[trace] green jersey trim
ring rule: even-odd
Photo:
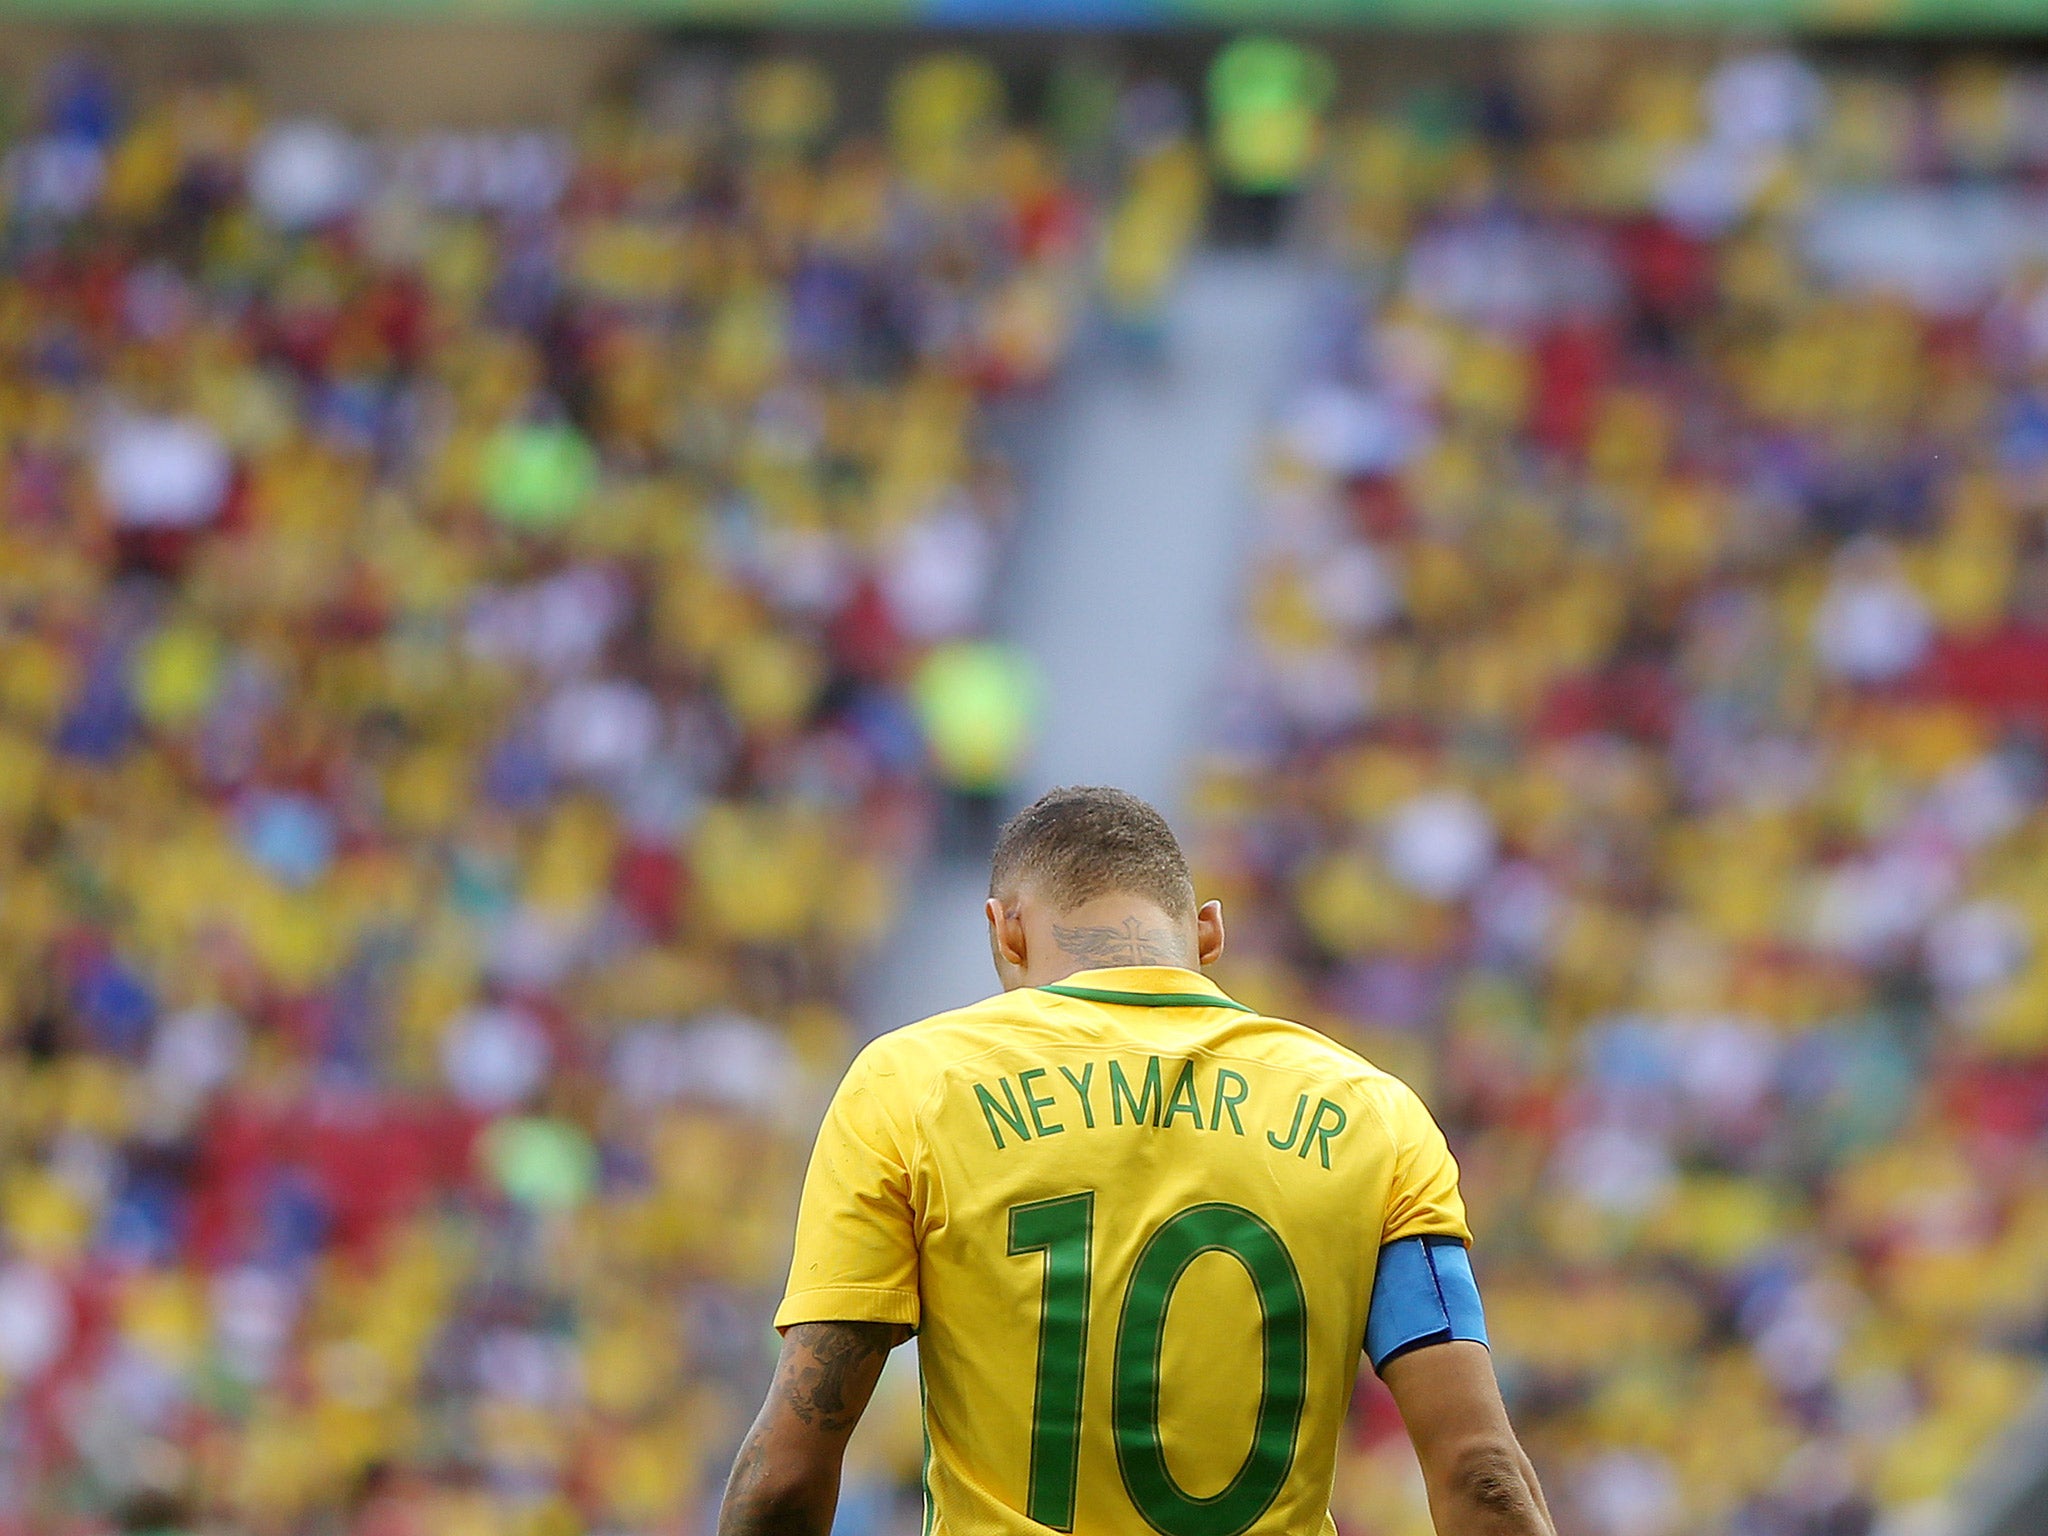
[[[1035,989],[1065,997],[1106,1004],[1151,1007],[1221,1008],[1251,1013],[1257,1010],[1221,994],[1179,992],[1155,993],[1049,984]]]

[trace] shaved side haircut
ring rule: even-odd
[[[1144,897],[1175,919],[1188,918],[1195,906],[1192,878],[1182,848],[1164,817],[1148,803],[1122,790],[1102,785],[1054,788],[1017,814],[999,833],[992,858],[990,895],[1004,901],[1029,883],[1057,910],[1071,911],[1100,896],[1113,893]]]

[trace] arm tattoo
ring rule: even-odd
[[[1117,925],[1071,927],[1053,924],[1056,942],[1064,953],[1093,967],[1182,964],[1185,959],[1184,946],[1169,928],[1148,926],[1134,915]]]
[[[840,1454],[873,1389],[887,1353],[911,1331],[898,1325],[857,1322],[796,1324],[786,1332],[769,1401],[741,1447],[728,1482],[718,1524],[718,1536],[828,1536],[836,1503]]]
[[[903,1335],[895,1324],[842,1322],[801,1324],[791,1327],[786,1336],[790,1346],[778,1368],[776,1388],[800,1422],[827,1432],[850,1430],[866,1403],[867,1391],[859,1391],[857,1403],[848,1408],[848,1382],[865,1375],[865,1387],[871,1390],[880,1363],[868,1370],[869,1361],[883,1359]]]

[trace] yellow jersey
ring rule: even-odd
[[[1408,1087],[1316,1031],[1246,1009],[1198,973],[1165,966],[1084,971],[1055,986],[1013,991],[878,1037],[853,1062],[821,1126],[804,1187],[789,1288],[775,1322],[874,1321],[915,1326],[926,1408],[926,1536],[1027,1536],[1044,1531],[1212,1536],[1335,1531],[1328,1510],[1336,1448],[1358,1370],[1381,1245],[1410,1235],[1469,1239],[1454,1160],[1428,1112]]]

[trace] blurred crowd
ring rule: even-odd
[[[1397,93],[1335,131],[1315,221],[1329,265],[1307,355],[1266,452],[1241,648],[1194,784],[1202,882],[1233,911],[1225,983],[1251,1002],[1316,1023],[1417,1084],[1460,1154],[1501,1373],[1560,1520],[1585,1536],[1922,1536],[1953,1530],[1956,1487],[2038,1391],[2048,1328],[2048,257],[2030,195],[2048,168],[2048,73],[1973,59],[1894,73],[1770,52],[1685,63],[1552,50],[1510,85]],[[1430,1525],[1390,1399],[1368,1382],[1336,1494],[1345,1536],[1415,1536]]]
[[[1029,733],[1030,677],[982,631],[1014,509],[1013,428],[1094,319],[1133,356],[1171,359],[1160,303],[1205,214],[1208,179],[1185,96],[1081,61],[1049,80],[1043,129],[1022,129],[987,62],[941,52],[897,71],[873,134],[847,128],[827,72],[794,60],[660,68],[564,129],[378,136],[271,112],[232,81],[139,90],[78,62],[0,110],[0,1536],[212,1531],[243,1536],[550,1536],[700,1529],[767,1358],[796,1181],[817,1106],[853,1048],[852,992],[946,792],[999,794]],[[1265,455],[1241,646],[1191,789],[1200,878],[1233,914],[1227,986],[1347,1040],[1421,1088],[1461,1154],[1502,1373],[1561,1518],[1588,1536],[1943,1536],[1961,1477],[2039,1389],[2048,1307],[2048,235],[2026,194],[2048,174],[2048,74],[1977,58],[1890,71],[1766,52],[1704,59],[1535,45],[1496,84],[1395,89],[1320,131],[1330,81],[1306,55],[1242,52],[1223,84],[1293,83],[1230,141],[1249,164],[1313,147],[1322,169],[1303,209],[1323,268],[1310,343]],[[1367,1380],[1336,1493],[1343,1536],[1416,1536],[1428,1518],[1392,1404]],[[847,1533],[915,1527],[916,1386],[895,1366],[848,1483]]]
[[[1015,127],[987,62],[937,53],[897,72],[875,134],[840,129],[829,76],[802,61],[662,69],[565,130],[377,136],[272,113],[231,80],[134,89],[79,61],[14,96],[0,156],[0,1505],[5,1536],[132,1530],[476,1536],[698,1529],[764,1376],[795,1191],[817,1103],[852,1052],[849,977],[895,916],[895,884],[930,831],[935,783],[980,792],[1013,768],[970,723],[1011,670],[978,636],[1014,497],[1003,424],[1059,367],[1085,284],[1083,205],[1041,135]]]

